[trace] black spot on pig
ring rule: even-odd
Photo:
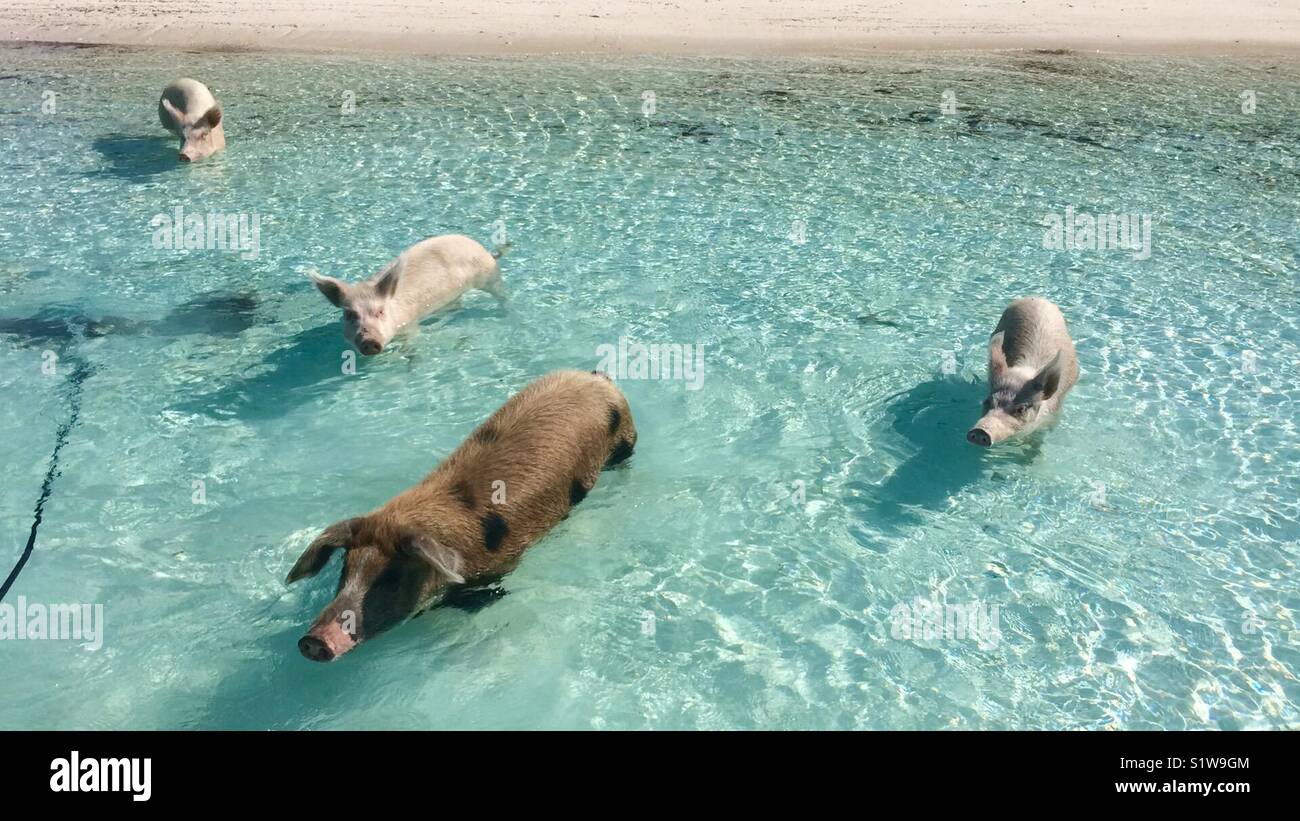
[[[490,552],[497,550],[508,533],[508,525],[500,514],[493,512],[482,517],[480,521],[483,531],[484,547]]]
[[[621,412],[616,408],[610,406],[609,413],[608,433],[612,435],[617,431],[621,421]]]
[[[476,506],[476,498],[472,487],[468,481],[464,480],[460,480],[453,485],[450,491],[453,497],[465,507],[472,511]]]
[[[624,461],[632,455],[633,451],[633,445],[626,440],[621,440],[612,452],[605,463],[605,467],[612,467]]]
[[[581,502],[589,492],[587,487],[582,484],[578,479],[574,479],[571,485],[570,492],[570,507],[575,506]]]
[[[489,425],[484,425],[475,432],[474,436],[475,440],[483,444],[488,444],[496,441],[498,435],[496,429]]]

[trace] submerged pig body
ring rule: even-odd
[[[480,289],[504,299],[504,289],[497,261],[500,254],[491,253],[475,240],[463,235],[445,235],[427,239],[408,248],[382,270],[366,280],[352,283],[312,272],[312,280],[324,296],[344,313],[344,335],[364,356],[380,353],[398,332],[416,328],[420,320],[451,304],[469,290]]]
[[[161,125],[182,139],[179,159],[187,162],[202,159],[226,147],[220,105],[210,91],[203,83],[187,78],[180,78],[165,87],[159,101],[158,112]]]
[[[531,383],[502,406],[433,472],[374,512],[331,525],[307,548],[287,577],[289,583],[319,572],[336,549],[344,550],[344,563],[337,595],[298,644],[302,653],[312,660],[327,661],[421,611],[450,586],[486,582],[514,569],[524,552],[581,502],[595,484],[602,468],[631,456],[637,436],[629,406],[619,388],[602,375],[560,370]]]
[[[1067,393],[1077,382],[1079,371],[1076,353],[1062,311],[1053,303],[1038,296],[1013,301],[1005,310],[990,339],[989,356],[989,394],[984,403],[984,415],[966,435],[969,442],[982,446],[988,446],[1041,427],[1058,412]]]

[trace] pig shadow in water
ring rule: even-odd
[[[182,412],[203,414],[210,416],[266,419],[283,416],[296,407],[313,399],[334,392],[336,383],[348,378],[343,372],[341,354],[350,348],[341,336],[338,321],[331,322],[297,333],[289,341],[266,356],[255,373],[224,386],[216,391],[194,397],[177,406]]]
[[[30,317],[0,317],[0,336],[11,337],[21,346],[64,347],[77,341],[113,335],[169,338],[192,335],[236,336],[254,324],[259,301],[252,293],[229,293],[213,292],[194,297],[170,311],[159,320],[145,320],[112,316],[92,317],[78,307],[70,305],[52,305],[44,307]]]
[[[323,583],[320,594],[301,606],[301,622],[273,633],[259,633],[247,642],[255,660],[242,662],[221,679],[197,716],[183,726],[187,729],[295,729],[308,726],[311,719],[321,714],[336,715],[339,692],[372,689],[376,675],[376,662],[358,652],[330,665],[319,665],[301,657],[296,643],[321,607],[329,600]],[[441,602],[415,616],[412,621],[392,629],[392,634],[414,629],[412,622],[425,631],[439,629],[428,624],[427,619],[447,616],[456,609],[471,615],[507,594],[496,583],[450,590]],[[186,699],[167,711],[185,715],[194,715],[195,705]],[[392,637],[387,633],[374,640],[381,643]],[[418,642],[426,637],[415,636],[412,640]]]
[[[153,176],[174,170],[182,164],[178,161],[179,139],[170,135],[161,134],[148,137],[135,137],[119,134],[96,138],[92,143],[92,148],[101,155],[108,164],[107,168],[92,173],[107,173],[121,178],[134,179]]]
[[[921,383],[893,397],[887,405],[891,428],[901,439],[910,453],[882,483],[852,482],[861,495],[848,503],[858,508],[866,507],[865,517],[873,529],[894,533],[922,523],[921,511],[941,512],[953,496],[982,477],[994,461],[1009,459],[1018,462],[1031,462],[1038,452],[1037,444],[1030,442],[987,451],[967,443],[964,435],[981,414],[981,403],[988,391],[984,381],[967,382],[956,376],[946,376]],[[870,529],[854,527],[851,534],[864,546],[884,553],[886,544],[873,536]]]
[[[343,337],[338,320],[332,319],[326,323],[295,334],[288,343],[271,352],[253,374],[227,385],[216,391],[193,397],[177,406],[182,412],[203,414],[214,417],[234,417],[254,419],[278,418],[309,401],[335,393],[339,383],[349,378],[342,370],[344,352],[353,352],[358,370],[368,358],[356,353]],[[454,321],[506,315],[509,307],[484,301],[478,304],[438,314],[436,319],[427,319],[421,324],[420,333],[425,334]],[[389,351],[375,358],[382,362],[396,358],[398,351]],[[399,343],[409,348],[422,344],[408,339]],[[410,355],[419,356],[416,349]]]

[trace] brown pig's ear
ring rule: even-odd
[[[1000,331],[990,339],[989,348],[989,358],[990,376],[995,378],[1007,369],[1007,362],[1003,348],[1004,336],[1004,332]]]
[[[439,572],[451,583],[460,584],[465,582],[462,572],[463,563],[459,554],[425,535],[412,531],[404,534],[397,544],[398,550],[406,557],[426,562]]]
[[[286,577],[285,584],[291,584],[301,579],[314,576],[323,568],[336,549],[350,547],[354,518],[333,524],[325,529],[304,551]]]
[[[221,122],[222,116],[222,112],[219,106],[215,105],[204,114],[203,120],[209,128],[214,128]]]

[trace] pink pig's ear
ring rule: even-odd
[[[202,121],[210,128],[214,128],[222,121],[222,112],[219,106],[215,105],[204,114]]]
[[[999,332],[990,339],[989,348],[989,366],[991,378],[996,378],[1002,374],[1007,368],[1007,362],[1003,348],[1004,332]]]
[[[178,126],[182,126],[187,125],[185,115],[181,112],[164,96],[161,100],[161,104]]]
[[[384,298],[391,298],[396,290],[405,266],[405,254],[401,254],[379,275],[375,283],[375,291]]]
[[[309,275],[317,289],[336,307],[341,307],[347,293],[349,286],[344,282],[335,278],[322,275],[312,269]]]

